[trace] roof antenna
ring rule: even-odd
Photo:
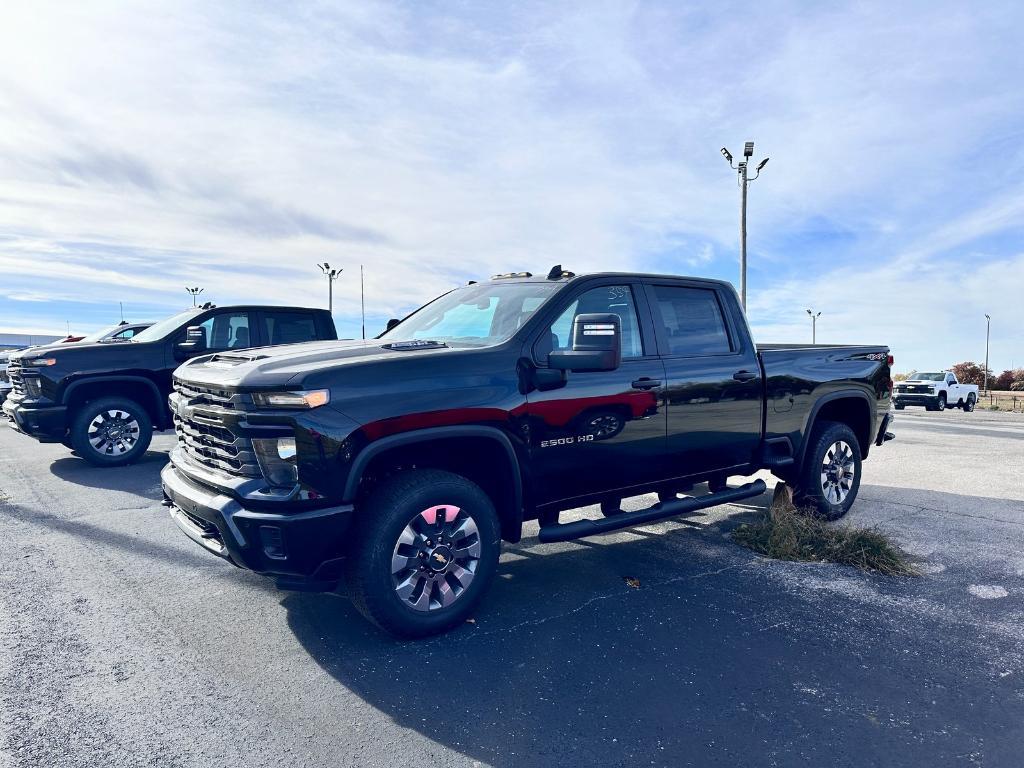
[[[567,270],[563,270],[562,265],[559,264],[552,267],[547,276],[547,279],[552,280],[563,278],[571,278],[575,276],[575,273]]]

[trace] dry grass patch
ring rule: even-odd
[[[832,524],[777,499],[761,520],[751,524],[742,524],[732,532],[732,539],[741,545],[770,557],[783,560],[829,562],[855,566],[860,569],[890,575],[915,576],[921,573],[907,554],[878,529]]]

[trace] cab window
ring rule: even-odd
[[[214,351],[247,348],[251,346],[249,327],[249,313],[227,312],[213,315],[199,325],[205,331],[207,350]]]
[[[597,287],[586,291],[574,300],[559,316],[535,345],[535,357],[538,362],[544,362],[550,351],[571,349],[572,340],[572,330],[575,317],[580,314],[603,313],[617,314],[620,319],[622,336],[621,337],[623,359],[638,358],[644,355],[644,351],[632,289],[627,285],[614,285]]]
[[[264,312],[264,323],[265,333],[270,345],[288,344],[316,340],[317,336],[315,319],[314,315],[292,312]]]

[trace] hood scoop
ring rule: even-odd
[[[395,351],[408,351],[430,349],[447,348],[447,345],[442,342],[431,340],[408,340],[382,345],[384,349]]]
[[[268,356],[264,354],[228,353],[217,353],[207,363],[207,365],[222,367],[231,367],[247,363],[266,358]]]

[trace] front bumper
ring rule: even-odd
[[[937,395],[915,394],[908,393],[904,394],[895,393],[892,398],[893,404],[903,405],[933,407],[938,405],[939,399]]]
[[[2,411],[16,430],[32,437],[43,443],[53,443],[62,441],[67,433],[67,407],[58,405],[46,405],[34,408],[12,398],[6,398],[2,405]]]
[[[183,533],[202,547],[242,568],[278,577],[281,585],[296,588],[331,588],[337,581],[341,560],[344,554],[344,536],[351,522],[353,505],[343,505],[298,512],[273,512],[248,508],[237,499],[212,489],[193,480],[173,463],[168,463],[161,472],[163,491],[172,519]]]

